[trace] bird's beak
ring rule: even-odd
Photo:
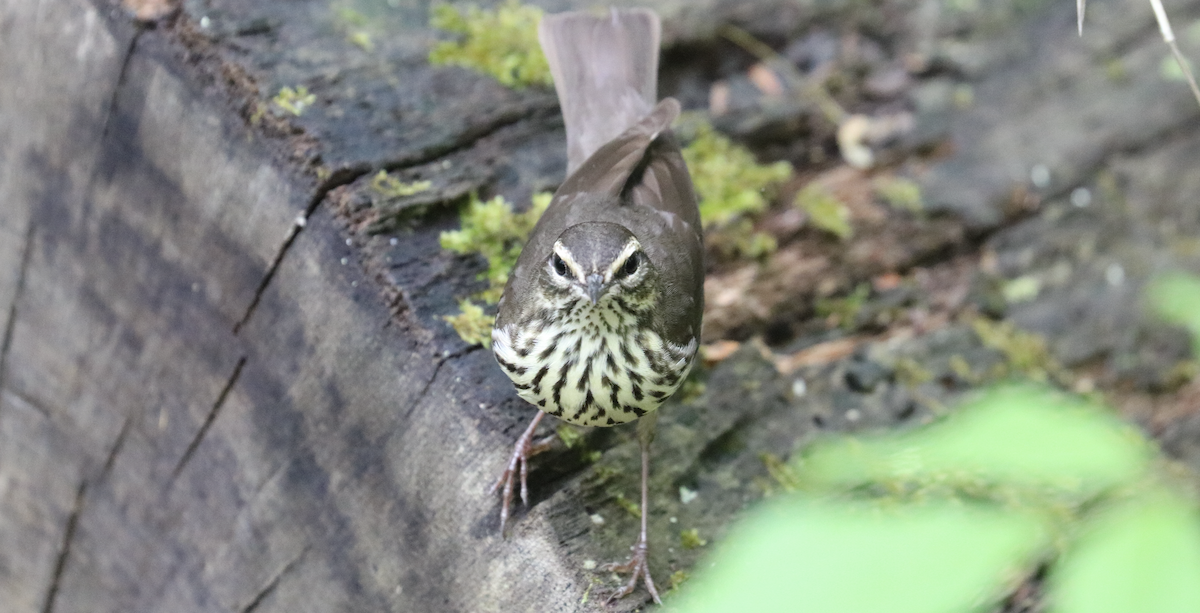
[[[596,304],[603,293],[604,287],[604,280],[602,275],[597,273],[592,273],[586,277],[587,285],[587,292],[592,304]]]

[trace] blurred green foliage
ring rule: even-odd
[[[825,187],[814,184],[810,184],[797,193],[794,202],[796,206],[808,214],[810,224],[819,229],[834,235],[840,239],[845,240],[853,237],[853,228],[850,222],[850,213],[846,205]]]
[[[1006,512],[980,505],[945,501],[891,507],[860,502],[833,503],[799,497],[775,501],[754,513],[731,534],[709,566],[698,570],[676,599],[667,602],[667,608],[687,613],[727,613],[733,611],[827,613],[867,612],[930,613],[973,610],[971,604],[993,599],[999,587],[1019,577],[1011,572],[1013,561],[1030,562],[1049,545],[1049,536],[1037,515],[1026,512]]]
[[[1200,523],[1195,503],[1174,481],[1154,445],[1104,406],[1041,385],[1009,384],[980,394],[943,419],[928,426],[904,432],[828,439],[814,445],[794,464],[788,480],[797,493],[777,497],[744,520],[667,608],[685,613],[743,610],[760,613],[874,611],[925,613],[994,610],[1007,594],[1049,562],[1046,602],[1057,613],[1178,612],[1200,609]]]
[[[460,9],[448,4],[438,4],[433,7],[430,22],[434,28],[458,35],[457,40],[440,42],[430,51],[429,60],[432,65],[457,65],[490,75],[507,87],[522,88],[532,85],[548,86],[552,84],[550,69],[538,43],[537,28],[544,11],[537,7],[522,5],[516,0],[509,0],[494,10],[485,10],[473,5]]]
[[[711,228],[706,234],[706,241],[709,246],[715,249],[723,255],[730,258],[739,257],[750,259],[762,259],[775,252],[778,247],[776,239],[769,234],[754,229],[754,222],[748,218],[742,218],[731,222],[721,228]]]
[[[889,205],[894,208],[916,214],[924,212],[924,204],[919,185],[914,181],[905,178],[892,176],[884,176],[876,179],[872,182],[874,192]]]
[[[1148,288],[1148,299],[1153,310],[1168,322],[1187,328],[1193,334],[1193,355],[1200,358],[1200,279],[1181,273],[1171,273],[1155,279]]]
[[[819,298],[815,304],[815,311],[818,316],[830,320],[830,323],[848,331],[854,329],[859,315],[870,296],[870,284],[861,282],[850,294],[837,298]]]

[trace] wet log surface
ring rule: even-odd
[[[442,318],[483,285],[482,260],[441,251],[437,235],[458,225],[458,202],[471,190],[521,203],[563,179],[564,134],[552,91],[514,90],[463,69],[428,67],[428,2],[189,0],[160,22],[137,22],[117,4],[84,0],[0,3],[0,426],[0,599],[9,611],[592,611],[614,579],[589,567],[625,557],[637,520],[618,501],[637,499],[637,446],[632,427],[588,431],[582,449],[558,445],[532,462],[530,509],[518,511],[510,539],[498,535],[496,499],[485,494],[532,410],[518,399],[487,351],[464,344]],[[1157,271],[1200,270],[1200,111],[1182,83],[1163,78],[1164,47],[1143,0],[1091,2],[1085,37],[1075,37],[1072,3],[990,3],[968,12],[932,2],[656,2],[666,27],[661,95],[677,95],[689,109],[706,109],[713,82],[727,83],[734,103],[714,123],[765,157],[795,162],[800,176],[782,196],[819,181],[848,202],[856,234],[845,243],[812,229],[779,204],[758,223],[781,244],[763,263],[713,257],[707,284],[706,340],[740,342],[740,349],[704,368],[690,392],[661,409],[652,483],[652,570],[666,588],[673,571],[690,569],[745,506],[776,489],[763,457],[787,458],[820,433],[922,423],[1011,361],[973,329],[979,317],[1002,318],[1045,339],[1044,373],[1067,388],[1101,390],[1176,457],[1200,469],[1200,383],[1180,374],[1191,357],[1185,337],[1144,314],[1140,288]],[[800,94],[771,99],[746,83],[754,58],[717,34],[725,23],[739,25],[808,73],[832,69],[842,78],[835,96],[849,111],[910,120],[912,128],[876,147],[882,167],[868,174],[838,163],[831,125]],[[894,173],[918,181],[927,207],[920,214],[890,208],[876,197],[871,181]],[[381,168],[435,186],[422,200],[382,201],[367,185]],[[274,112],[269,101],[281,87],[301,85],[316,95],[314,106],[297,118]],[[352,45],[336,10],[342,3],[372,17],[373,49]],[[819,317],[814,307],[861,286],[871,288],[860,309]],[[1003,299],[1004,283],[1024,277],[1038,289],[1017,302]],[[1200,2],[1171,6],[1180,31],[1200,14]],[[679,534],[692,528],[710,545],[687,550]],[[586,3],[544,2],[552,11]],[[633,597],[609,610],[642,607]]]

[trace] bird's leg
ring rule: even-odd
[[[641,450],[641,500],[640,517],[641,523],[638,541],[634,546],[629,561],[625,563],[605,566],[607,570],[631,574],[629,581],[608,599],[608,604],[633,592],[636,587],[639,578],[643,578],[647,589],[656,604],[662,604],[650,574],[648,566],[648,553],[647,524],[649,512],[648,489],[650,444],[653,438],[657,413],[652,413],[639,421],[638,433]]]
[[[550,447],[552,437],[534,442],[533,437],[538,425],[545,414],[539,410],[536,415],[522,435],[518,438],[506,469],[490,490],[491,495],[502,490],[502,501],[500,517],[500,528],[502,536],[504,535],[514,492],[514,482],[519,470],[521,500],[527,507],[528,503],[527,475],[529,458],[546,450]]]

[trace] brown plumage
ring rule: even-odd
[[[615,597],[630,593],[641,576],[655,601],[659,600],[646,566],[646,482],[655,411],[679,387],[691,367],[697,347],[703,309],[703,246],[698,209],[689,174],[669,126],[681,110],[673,98],[654,104],[660,27],[656,14],[643,8],[598,15],[571,13],[545,17],[538,35],[550,64],[564,116],[568,143],[568,176],[530,236],[506,285],[493,332],[493,350],[501,367],[513,381],[520,395],[545,412],[581,425],[609,426],[637,419],[642,450],[643,498],[642,531],[627,569],[634,577]],[[507,470],[496,486],[505,489],[501,515],[502,530],[507,518],[515,474],[520,470],[522,499],[526,499],[525,460],[536,450],[531,438],[543,414],[539,413],[519,440]]]

